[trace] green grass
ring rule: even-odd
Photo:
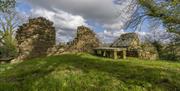
[[[96,57],[88,54],[84,54],[65,54],[64,55],[51,57],[34,59],[17,64],[6,64],[0,65],[0,91],[180,91],[180,63],[176,63],[163,61],[145,61],[133,58],[129,58],[126,60],[115,60]]]

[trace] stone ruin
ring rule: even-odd
[[[139,58],[149,60],[154,60],[159,59],[159,55],[157,50],[155,46],[151,43],[147,41],[141,44],[141,48],[138,53]]]
[[[38,57],[45,56],[49,53],[47,53],[48,49],[55,45],[55,27],[53,26],[53,22],[50,21],[42,17],[37,17],[39,18],[29,19],[29,22],[24,24],[21,26],[19,28],[16,33],[16,38],[18,43],[19,53],[19,57],[16,59],[20,60],[23,60]]]
[[[78,52],[87,52],[92,53],[94,48],[99,47],[101,44],[98,38],[97,38],[95,33],[90,29],[84,26],[79,26],[77,29],[76,37],[71,41],[66,44],[62,45],[57,45],[53,47],[48,50],[49,55],[48,56],[56,55],[60,55],[67,52],[75,53]]]
[[[68,43],[68,47],[67,49],[68,51],[81,52],[90,52],[90,53],[92,52],[94,48],[99,47],[101,44],[98,38],[97,38],[95,33],[90,29],[84,26],[79,26],[77,29],[77,34],[74,40]]]
[[[142,43],[139,38],[139,36],[135,33],[127,33],[122,35],[121,34],[120,38],[119,38],[113,43],[112,43],[111,47],[120,48],[127,48],[127,56],[132,57],[136,57],[149,60],[153,60],[158,59],[158,53],[156,49],[150,42],[146,42]]]
[[[120,38],[119,38],[116,40],[115,41],[111,46],[111,47],[115,47],[126,48],[129,50],[138,49],[140,48],[140,41],[138,35],[134,33],[128,33],[121,35]]]
[[[55,27],[53,26],[53,22],[50,21],[42,17],[37,17],[39,18],[29,19],[29,22],[24,24],[20,26],[16,33],[16,38],[18,43],[19,53],[17,60],[23,60],[44,56],[59,55],[65,52],[87,52],[92,53],[94,48],[100,47],[102,45],[100,41],[97,37],[96,35],[91,29],[84,26],[79,26],[77,29],[77,34],[73,41],[67,43],[67,45],[63,47],[63,48],[56,45],[55,37]],[[152,44],[148,43],[141,43],[139,38],[137,34],[135,33],[128,33],[120,36],[120,38],[115,41],[111,46],[111,47],[122,48],[127,48],[127,56],[134,57],[138,57],[144,59],[148,59],[153,60],[158,58],[156,49]]]

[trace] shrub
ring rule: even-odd
[[[17,55],[18,54],[16,46],[12,45],[7,45],[9,46],[3,45],[5,46],[1,46],[0,49],[0,58],[15,58]]]

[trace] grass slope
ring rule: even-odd
[[[97,57],[87,54],[64,54],[66,55],[43,58],[34,59],[32,60],[17,64],[8,64],[0,65],[0,91],[180,91],[180,63],[175,63],[159,61],[145,61],[132,58],[127,59],[122,61],[102,58]]]

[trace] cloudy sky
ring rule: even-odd
[[[135,10],[134,6],[131,5],[130,7],[128,6],[132,3],[128,3],[132,0],[123,0],[123,2],[118,5],[112,0],[18,0],[16,9],[25,16],[30,17],[34,17],[41,16],[45,17],[54,22],[55,28],[56,26],[57,36],[57,41],[60,42],[65,42],[69,41],[73,39],[75,35],[77,26],[81,26],[82,25],[87,26],[94,30],[97,34],[97,35],[102,41],[107,42],[111,42],[122,34],[126,32],[129,32],[131,30],[124,30],[124,24],[128,21]],[[146,29],[144,27],[144,31],[141,31],[141,35],[145,33]]]

